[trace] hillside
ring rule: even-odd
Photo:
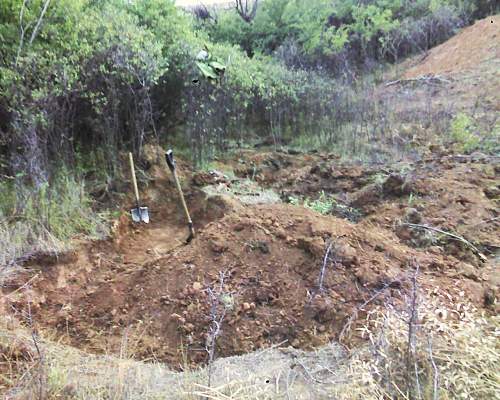
[[[482,18],[448,38],[463,22],[461,13],[477,14],[443,2],[403,11],[398,2],[355,3],[346,0],[338,13],[321,0],[309,3],[268,0],[248,22],[232,9],[200,20],[170,2],[153,1],[127,4],[64,2],[50,9],[50,3],[0,2],[0,36],[11,39],[1,44],[0,111],[6,120],[0,124],[0,394],[7,400],[264,399],[491,399],[498,395],[498,337],[500,236],[499,15]],[[425,43],[433,47],[418,55],[399,36],[408,33],[416,41],[413,28],[429,33],[447,18],[449,25]],[[134,222],[131,213],[135,207],[148,207],[150,223]],[[167,164],[165,150],[173,147],[176,164]],[[196,234],[188,239],[187,206]]]

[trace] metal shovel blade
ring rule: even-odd
[[[131,213],[132,219],[135,222],[140,222],[149,223],[150,221],[148,208],[146,207],[138,207],[131,209]]]

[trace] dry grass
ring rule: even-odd
[[[456,300],[445,296],[441,299],[435,293],[419,303],[418,310],[420,317],[416,332],[415,359],[418,375],[418,391],[408,391],[407,345],[408,331],[407,314],[389,307],[379,308],[370,313],[362,330],[369,344],[348,353],[341,346],[333,344],[313,352],[305,352],[290,348],[273,348],[242,356],[217,360],[213,366],[212,387],[207,387],[207,370],[202,369],[180,373],[174,372],[160,364],[144,363],[118,357],[89,355],[74,349],[46,341],[42,342],[48,399],[96,399],[100,400],[151,399],[212,399],[217,400],[240,399],[388,399],[491,399],[500,398],[500,378],[497,367],[500,363],[498,344],[499,319],[485,317],[464,302],[456,302],[453,308],[444,306]],[[6,399],[16,399],[22,393],[37,393],[39,380],[35,379],[40,368],[30,334],[16,326],[4,323],[0,332],[0,348],[4,357],[0,365],[0,383],[10,388]],[[122,354],[134,353],[124,350]],[[428,338],[432,336],[431,347]]]

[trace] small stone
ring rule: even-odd
[[[210,243],[211,248],[214,253],[222,253],[228,249],[228,248],[227,244],[226,244],[220,240],[212,240]]]
[[[249,303],[245,302],[242,306],[245,311],[247,311],[251,309],[251,307]]]
[[[475,281],[479,281],[479,275],[477,269],[473,266],[469,264],[461,261],[457,268],[460,274],[463,276],[467,278]]]
[[[186,319],[178,314],[174,313],[169,317],[173,320],[175,320],[181,323],[181,324],[185,324],[186,320]]]
[[[419,224],[421,223],[423,219],[421,214],[414,208],[408,208],[406,211],[404,219],[409,223],[415,224]]]
[[[194,282],[193,285],[193,289],[197,292],[201,290],[203,286],[202,285],[200,282]]]

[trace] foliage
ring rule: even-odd
[[[455,117],[451,122],[450,131],[452,140],[457,143],[461,150],[465,152],[469,152],[477,147],[479,143],[479,138],[474,132],[475,128],[472,120],[467,114],[463,113],[458,113]]]
[[[495,120],[492,126],[481,126],[477,119],[463,112],[460,112],[454,116],[450,123],[449,136],[458,151],[468,153],[479,149],[491,153],[499,152],[498,141],[500,135],[500,124]]]
[[[400,0],[377,0],[366,2],[343,0],[335,2],[327,0],[311,0],[306,2],[298,0],[269,0],[261,4],[252,25],[245,23],[234,10],[222,11],[216,19],[202,20],[200,24],[209,34],[211,39],[216,42],[225,42],[241,46],[251,57],[257,53],[276,54],[285,61],[295,66],[317,66],[326,67],[334,71],[345,71],[353,66],[363,66],[371,59],[386,60],[393,61],[412,52],[425,50],[451,36],[457,28],[473,19],[487,15],[496,8],[493,1],[482,1],[468,2],[461,0],[422,0],[411,2]]]

